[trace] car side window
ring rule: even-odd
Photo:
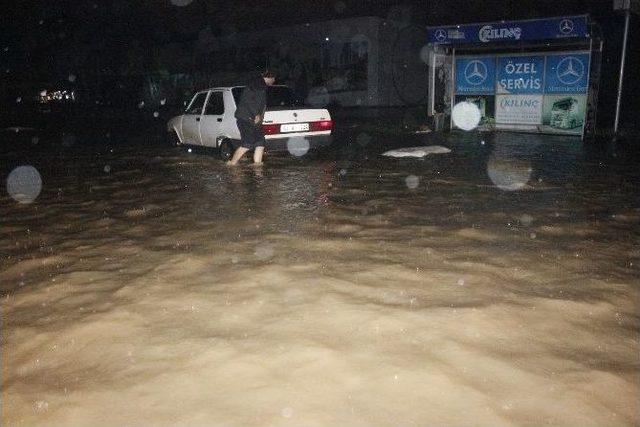
[[[202,93],[198,93],[189,106],[185,112],[187,114],[201,115],[207,93],[202,91]]]
[[[212,92],[209,97],[205,110],[204,114],[209,115],[224,115],[224,109],[223,92]]]

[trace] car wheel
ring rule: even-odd
[[[233,147],[231,141],[227,139],[226,139],[221,142],[221,143],[218,149],[220,159],[225,160],[225,161],[230,159],[233,153]]]
[[[181,145],[180,139],[175,131],[172,131],[168,132],[168,141],[171,146],[177,146]]]

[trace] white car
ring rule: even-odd
[[[196,93],[183,114],[170,119],[167,124],[167,130],[173,143],[218,148],[221,158],[225,159],[229,158],[240,141],[240,135],[234,115],[244,86],[205,89]],[[296,106],[291,89],[286,86],[276,85],[267,88],[267,108],[263,122],[267,151],[287,151],[299,156],[310,149],[330,145],[333,122],[327,109]]]

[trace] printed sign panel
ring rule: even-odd
[[[447,44],[481,43],[500,42],[511,42],[525,40],[539,40],[565,38],[580,37],[585,38],[589,37],[587,15],[567,16],[551,18],[501,22],[495,22],[480,24],[470,24],[451,26],[428,27],[427,31],[428,43]]]
[[[558,133],[581,135],[582,132],[586,113],[587,96],[582,94],[565,94],[563,95],[545,95],[543,111],[543,131]]]
[[[456,59],[456,94],[493,94],[495,90],[495,57],[474,57],[470,58],[460,58]]]
[[[497,93],[502,94],[543,94],[543,89],[544,57],[540,56],[511,56],[507,57],[501,57],[498,59],[497,78]]]
[[[588,87],[589,63],[589,53],[577,53],[579,54],[547,55],[545,92],[552,94],[581,93],[587,93]]]
[[[496,95],[496,124],[510,124],[533,125],[542,125],[543,95]]]

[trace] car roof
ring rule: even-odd
[[[196,93],[208,92],[207,91],[215,90],[226,91],[231,90],[237,88],[243,88],[247,86],[245,85],[236,85],[238,86],[218,87],[214,87],[200,90]],[[288,87],[285,85],[272,85],[275,87]]]

